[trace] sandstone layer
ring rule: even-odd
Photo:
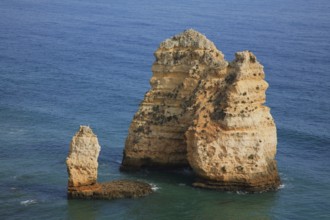
[[[277,140],[275,124],[268,107],[264,106],[266,89],[268,85],[264,78],[263,67],[252,53],[248,51],[238,52],[234,61],[228,63],[221,52],[203,35],[193,30],[188,30],[162,42],[155,53],[156,60],[152,67],[153,75],[150,81],[151,89],[146,94],[131,124],[125,147],[122,169],[138,169],[142,167],[159,167],[163,168],[190,165],[199,179],[194,185],[201,187],[228,190],[262,191],[277,188],[280,183],[275,159]]]
[[[98,155],[99,157],[100,147],[97,137],[89,126],[80,126],[80,128],[73,138],[71,142],[69,154],[66,161],[68,174],[68,198],[73,199],[105,199],[128,198],[134,198],[147,195],[153,191],[149,184],[143,182],[130,180],[119,180],[103,183],[97,183]]]

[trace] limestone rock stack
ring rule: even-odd
[[[133,198],[147,195],[151,193],[152,189],[150,185],[144,182],[129,180],[119,180],[102,183],[97,183],[98,155],[99,157],[100,147],[97,137],[89,126],[80,126],[80,128],[73,138],[71,142],[69,154],[66,161],[68,174],[68,198],[73,199],[105,199],[128,198]]]
[[[223,55],[205,36],[193,30],[188,30],[162,42],[154,55],[156,59],[152,67],[153,75],[150,81],[151,87],[150,91],[146,93],[143,101],[131,124],[126,142],[122,167],[123,170],[132,169],[137,169],[141,167],[175,167],[188,165],[187,156],[187,148],[184,138],[184,134],[191,124],[194,112],[187,110],[194,104],[193,99],[195,90],[202,79],[212,71],[224,69],[227,65]]]
[[[145,96],[131,124],[125,147],[122,169],[137,169],[143,167],[165,167],[190,165],[198,177],[195,186],[218,189],[229,190],[263,191],[277,188],[280,183],[275,159],[277,140],[275,124],[268,107],[264,106],[266,89],[268,85],[264,78],[263,67],[252,53],[248,51],[238,52],[234,61],[228,63],[221,52],[217,50],[213,43],[201,34],[193,30],[189,30],[164,41],[155,53],[156,60],[152,67],[153,75],[150,81],[151,89]]]
[[[275,159],[277,140],[275,123],[270,113],[270,109],[262,104],[265,102],[265,92],[268,86],[264,78],[263,66],[259,63],[254,55],[249,51],[236,53],[236,59],[229,65],[226,77],[220,84],[219,89],[210,91],[209,95],[204,97],[203,107],[199,111],[193,124],[186,133],[189,163],[200,178],[195,186],[228,190],[262,191],[272,189],[276,189],[280,183]],[[202,90],[208,89],[204,86]]]
[[[99,153],[101,148],[98,141],[97,136],[93,132],[90,127],[86,126],[80,126],[79,130],[72,139],[70,146],[69,154],[66,161],[69,177],[68,182],[68,186],[71,187],[83,186],[95,184],[97,180],[98,160]]]

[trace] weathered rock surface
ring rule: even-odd
[[[187,147],[184,138],[184,134],[192,122],[194,111],[189,110],[194,93],[201,79],[212,72],[218,71],[216,74],[226,67],[227,63],[223,58],[223,54],[217,50],[213,43],[201,34],[193,30],[188,30],[183,33],[166,40],[160,44],[160,46],[154,55],[156,59],[152,67],[153,75],[150,81],[151,89],[146,95],[137,113],[136,113],[129,129],[129,133],[126,142],[121,170],[136,169],[143,167],[175,167],[188,165],[187,156]]]
[[[95,184],[97,180],[98,159],[99,153],[101,148],[98,142],[97,136],[94,134],[90,127],[86,126],[80,126],[80,128],[71,141],[69,154],[66,161],[69,177],[68,182],[68,186],[73,186],[73,187],[89,185]]]
[[[226,76],[218,79],[216,84],[210,83],[212,77],[207,77],[204,82],[200,84],[199,91],[209,91],[205,94],[197,92],[198,102],[199,108],[196,112],[196,118],[186,133],[188,156],[189,163],[196,173],[201,179],[193,185],[201,187],[229,190],[261,191],[265,190],[276,189],[280,183],[275,159],[277,140],[275,123],[270,113],[270,108],[263,105],[265,101],[265,92],[268,86],[267,82],[264,79],[263,67],[252,53],[248,51],[236,53],[236,58],[228,67]]]
[[[68,174],[68,198],[73,199],[105,199],[128,198],[134,198],[147,195],[152,192],[152,187],[148,184],[143,182],[130,180],[119,180],[103,183],[98,183],[97,180],[98,158],[100,150],[100,146],[97,137],[89,126],[80,126],[80,128],[73,138],[71,142],[69,154],[66,162]]]
[[[258,191],[274,189],[280,184],[275,158],[277,141],[275,124],[268,107],[264,106],[266,89],[268,85],[264,78],[263,67],[252,53],[248,51],[236,53],[236,59],[230,63],[225,60],[223,54],[203,35],[193,30],[189,30],[164,41],[155,53],[156,60],[152,67],[153,75],[150,81],[151,88],[145,97],[133,119],[126,142],[122,165],[122,169],[137,169],[143,167],[172,167],[190,165],[199,178],[195,186],[228,190],[237,190]]]
[[[101,199],[108,200],[124,198],[136,198],[145,196],[153,192],[152,187],[148,184],[143,182],[131,180],[117,180],[113,181],[104,183],[97,183],[92,185],[76,187],[71,190],[68,195],[68,198],[73,199]]]

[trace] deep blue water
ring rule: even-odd
[[[330,219],[330,6],[330,0],[277,0],[273,1],[251,0],[196,0],[186,1],[164,0],[160,1],[69,0],[0,0],[0,213],[1,219]],[[154,52],[161,41],[188,28],[193,28],[205,34],[225,55],[227,60],[232,60],[236,51],[251,50],[265,67],[266,78],[270,85],[267,94],[267,103],[278,127],[278,149],[277,160],[284,187],[278,191],[260,194],[247,194],[209,191],[190,187],[193,176],[185,170],[172,173],[144,172],[133,174],[123,174],[118,171],[125,140],[130,122],[149,85]],[[67,176],[65,162],[70,141],[80,124],[90,125],[98,136],[102,149],[99,161],[99,180],[108,180],[122,178],[136,178],[155,184],[159,189],[151,196],[135,200],[126,199],[113,201],[67,201],[66,196]]]

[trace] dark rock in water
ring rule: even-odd
[[[104,199],[131,198],[135,198],[148,195],[152,192],[152,187],[148,184],[143,182],[131,180],[118,180],[110,182],[100,183],[97,182],[97,174],[98,162],[97,162],[100,150],[100,146],[97,137],[89,126],[80,126],[79,130],[73,138],[71,142],[69,154],[66,162],[68,174],[68,199]]]
[[[153,192],[152,187],[148,184],[143,182],[131,180],[118,180],[104,183],[97,183],[92,185],[76,187],[68,187],[68,199],[100,199],[109,200],[123,198],[136,198],[145,196]]]

